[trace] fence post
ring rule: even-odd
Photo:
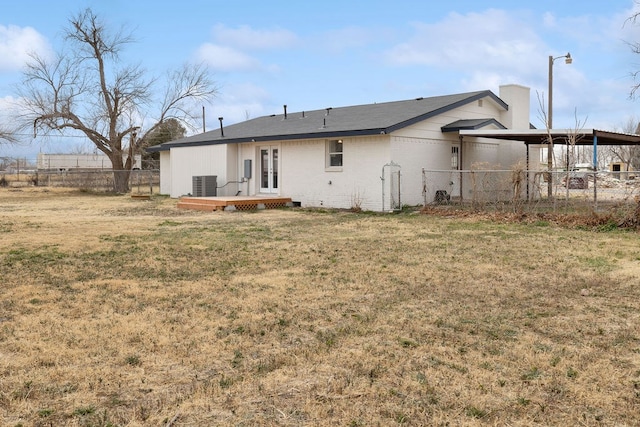
[[[593,175],[594,177],[594,211],[597,211],[598,206],[597,195],[597,170],[595,170]]]

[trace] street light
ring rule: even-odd
[[[551,54],[549,57],[549,73],[548,86],[549,84],[548,93],[548,119],[547,117],[548,124],[548,128],[551,129],[553,128],[553,67],[554,61],[561,58],[565,58],[565,64],[572,64],[572,58],[569,52],[565,55],[554,57]]]
[[[547,124],[549,135],[547,159],[549,175],[548,184],[548,196],[550,200],[552,196],[552,179],[553,157],[553,138],[550,131],[553,129],[553,67],[554,61],[561,58],[565,58],[565,64],[572,64],[572,58],[569,52],[565,55],[554,57],[551,55],[549,56],[548,77],[548,101]]]

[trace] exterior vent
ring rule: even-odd
[[[192,193],[194,197],[213,197],[217,196],[217,176],[211,175],[207,176],[192,176]]]

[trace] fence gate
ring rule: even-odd
[[[401,198],[401,167],[393,161],[384,165],[382,169],[382,211],[390,210],[394,211],[402,209]]]

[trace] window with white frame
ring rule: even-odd
[[[326,163],[328,168],[339,168],[343,166],[343,140],[341,139],[327,141],[326,149],[327,153],[327,161]]]

